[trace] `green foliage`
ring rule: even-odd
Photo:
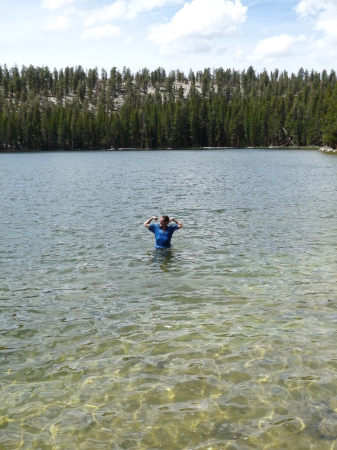
[[[181,70],[167,72],[160,67],[151,73],[146,67],[133,74],[129,68],[124,67],[121,73],[115,66],[109,71],[102,69],[100,74],[97,67],[86,71],[80,66],[51,71],[48,67],[8,67],[4,64],[0,69],[0,150],[86,149],[130,147],[141,148],[162,148],[268,146],[286,145],[288,136],[296,145],[322,145],[337,146],[337,92],[336,73],[307,71],[301,68],[297,75],[278,71],[257,73],[252,66],[242,72],[220,68],[212,70],[208,68],[195,73],[191,69],[187,77]]]

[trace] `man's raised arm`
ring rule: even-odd
[[[153,220],[157,221],[158,219],[158,217],[154,216],[152,216],[152,217],[145,222],[144,221],[144,226],[148,228],[149,228],[149,226],[152,221]]]
[[[173,222],[172,221],[176,223],[177,224],[179,229],[183,227],[183,223],[178,220],[177,220],[174,218],[170,218],[169,222]]]

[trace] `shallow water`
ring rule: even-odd
[[[337,157],[310,151],[233,150],[227,151],[103,152],[73,153],[0,154],[0,449],[76,449],[337,449],[337,295],[336,254]],[[148,217],[165,213],[178,218],[186,225],[174,234],[172,251],[155,251],[153,235],[141,225]]]

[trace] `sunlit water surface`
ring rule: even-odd
[[[95,152],[90,153],[0,154],[0,449],[303,449],[337,449],[337,251],[337,158],[316,152],[296,151],[241,150],[237,151]],[[174,234],[172,251],[155,251],[153,235],[141,225],[148,217],[165,213],[178,218],[186,225]]]

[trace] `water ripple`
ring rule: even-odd
[[[337,362],[335,348],[337,315],[336,234],[337,159],[314,152],[264,151],[184,152],[64,153],[0,155],[0,170],[7,175],[0,178],[0,337],[0,448],[117,449],[263,449],[268,448],[333,449],[337,441]],[[175,234],[172,251],[160,252],[153,250],[153,237],[141,225],[147,217],[168,212],[182,220],[186,226]]]

